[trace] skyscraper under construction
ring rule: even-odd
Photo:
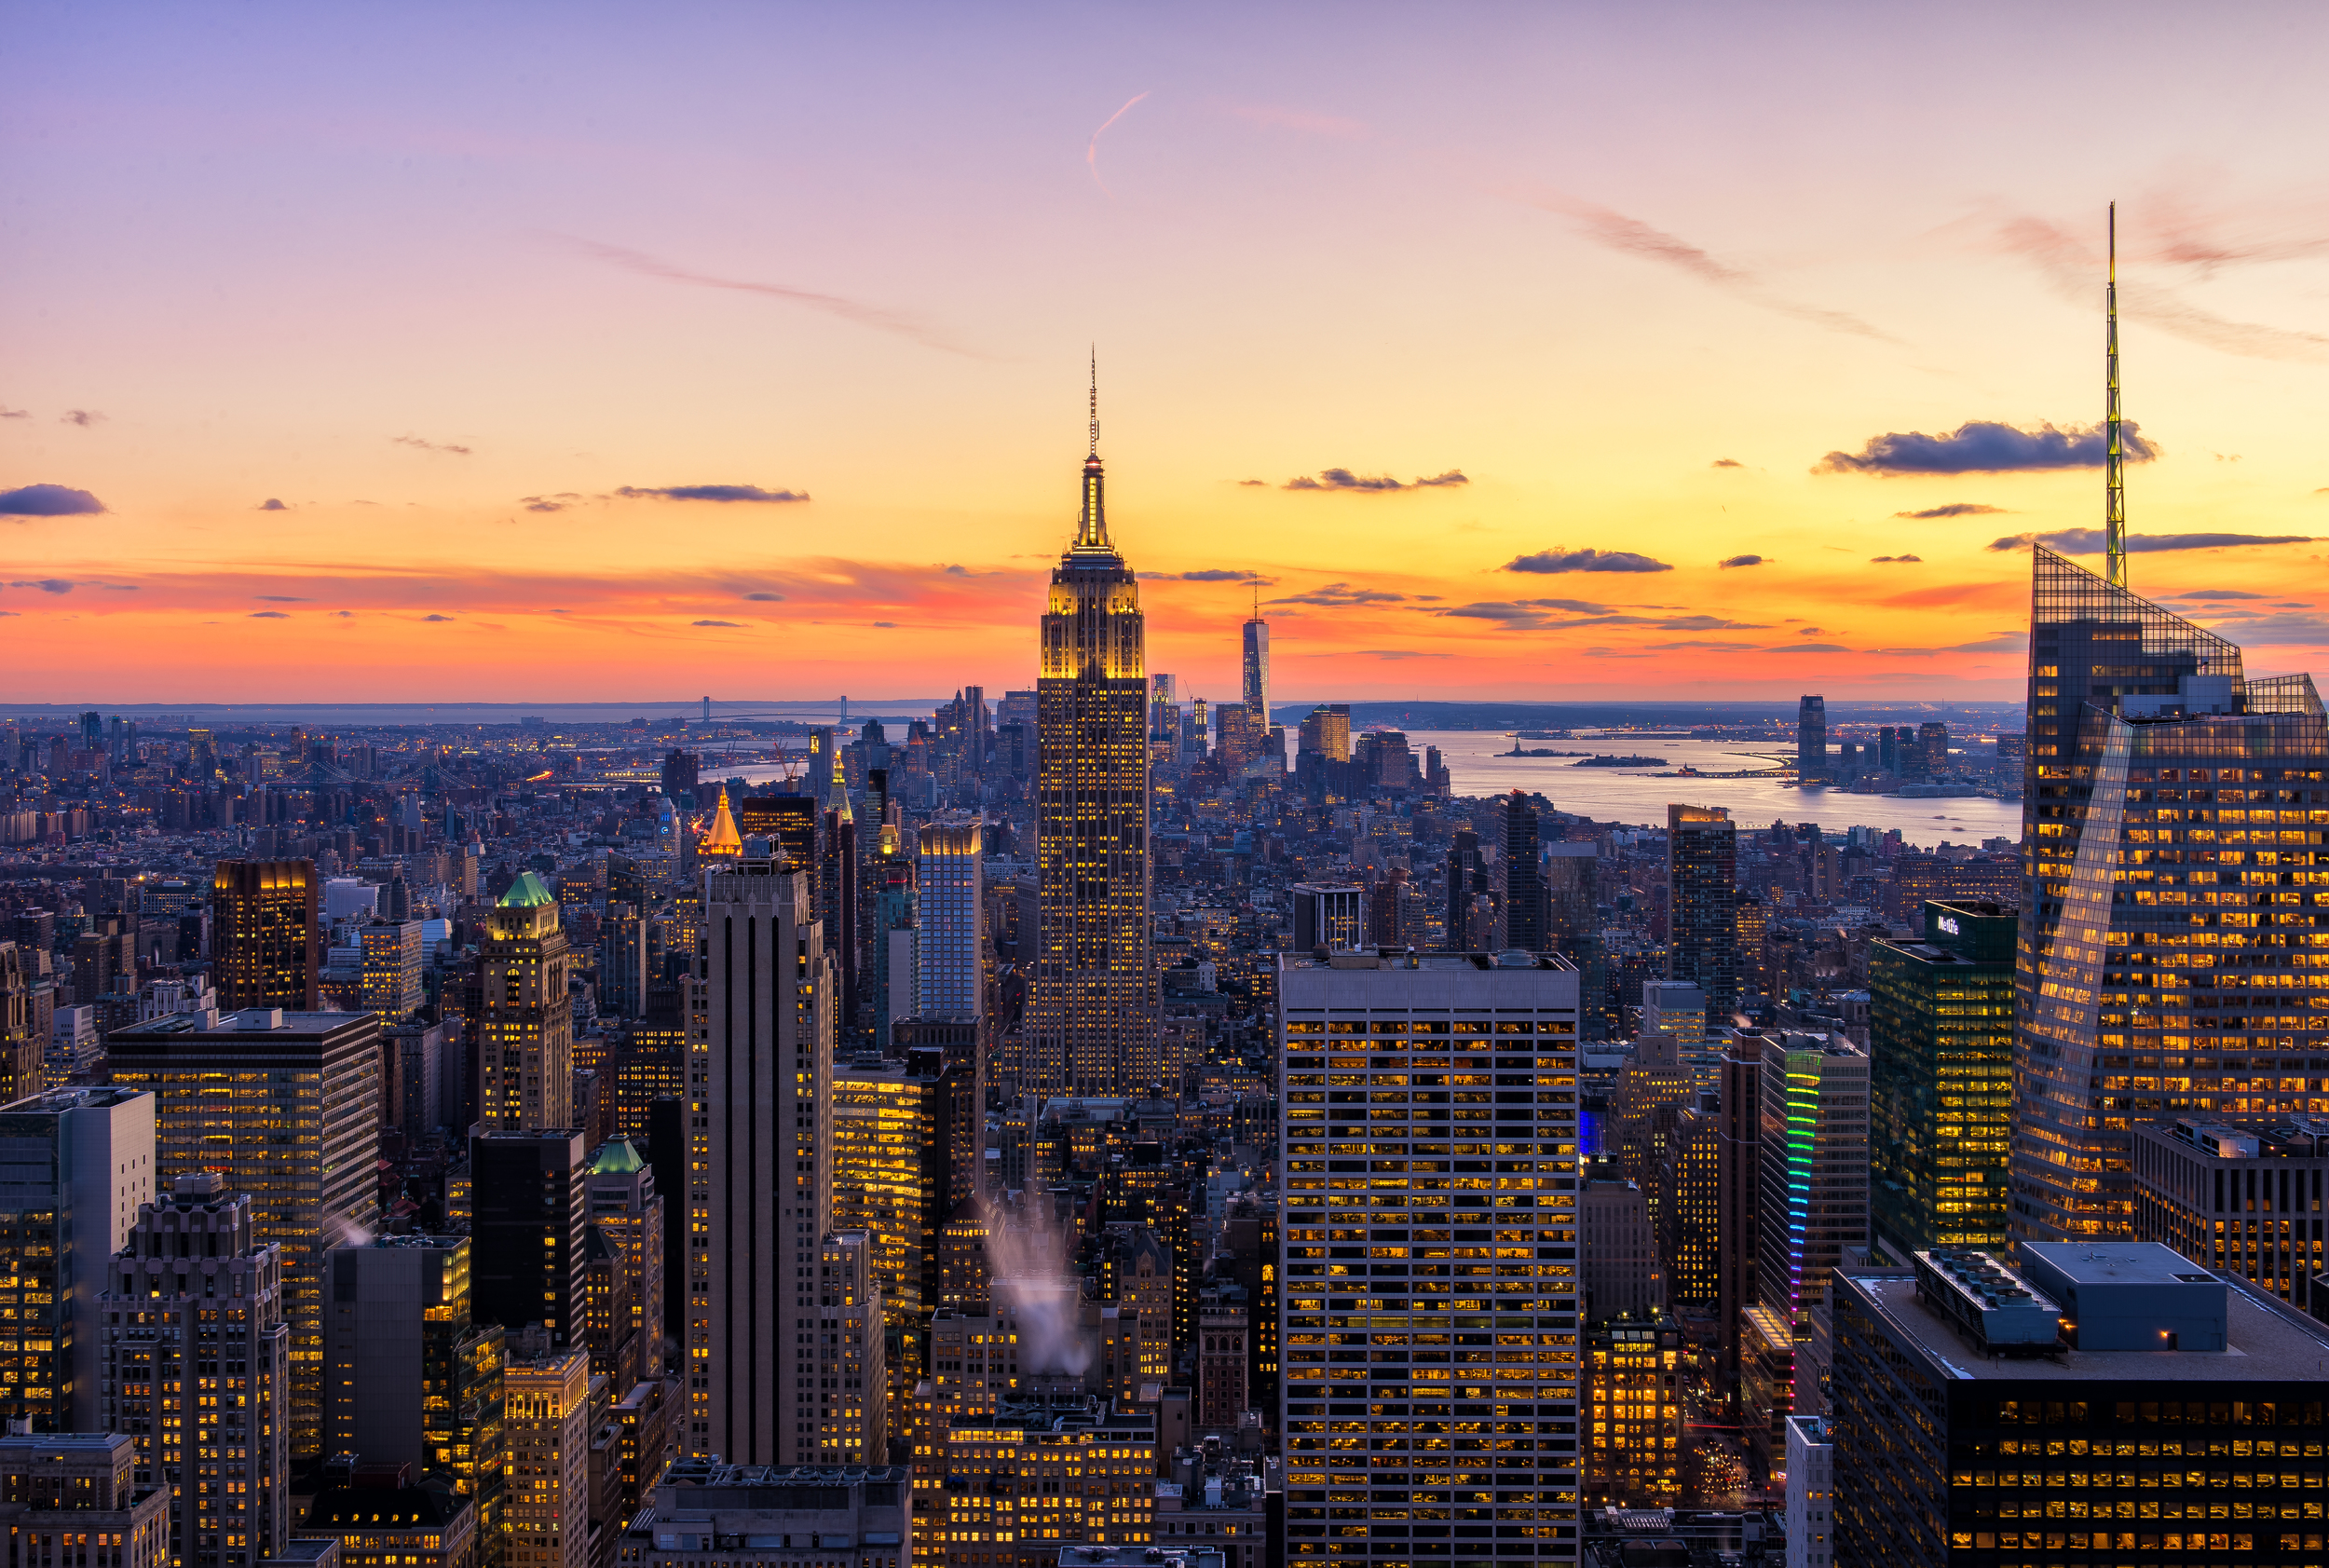
[[[1154,1010],[1150,957],[1149,782],[1144,625],[1135,575],[1107,532],[1095,391],[1090,452],[1083,470],[1082,511],[1076,536],[1053,573],[1042,630],[1038,704],[1040,777],[1037,813],[1040,934],[1021,1088],[1040,1094],[1120,1095],[1140,1091],[1156,1074]]]

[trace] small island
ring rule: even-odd
[[[1668,759],[1657,757],[1631,755],[1618,756],[1600,754],[1584,757],[1573,765],[1579,767],[1627,768],[1642,767],[1665,767]]]

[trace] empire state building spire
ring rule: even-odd
[[[1091,361],[1089,452],[1083,468],[1082,507],[1077,536],[1071,549],[1071,553],[1104,552],[1112,555],[1116,552],[1108,536],[1104,502],[1104,470],[1097,449],[1100,427],[1097,413],[1096,348]]]

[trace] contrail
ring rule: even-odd
[[[552,235],[554,239],[583,253],[639,274],[705,287],[756,294],[795,303],[866,326],[906,336],[925,346],[975,359],[987,358],[952,341],[912,316],[819,292],[779,283],[725,279],[695,272],[634,251],[571,236]]]
[[[1100,136],[1137,103],[1151,94],[1144,89],[1131,98],[1095,130],[1087,147],[1087,165],[1096,183],[1105,195],[1113,196],[1096,171],[1096,147]]]

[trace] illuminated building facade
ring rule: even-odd
[[[1683,1457],[1681,1375],[1682,1332],[1671,1316],[1655,1312],[1598,1318],[1587,1333],[1586,1384],[1590,1419],[1581,1420],[1580,1430],[1587,1438],[1586,1487],[1588,1503],[1607,1506],[1669,1508],[1680,1503]]]
[[[1875,1235],[1895,1261],[1937,1246],[2002,1248],[2006,1242],[2006,1181],[2011,1094],[2015,911],[1993,904],[1927,903],[1923,942],[1875,941],[1870,947],[1871,1221]]]
[[[1147,1547],[1152,1542],[1158,1437],[1155,1415],[1147,1411],[1106,1414],[1093,1421],[1079,1405],[1064,1417],[1041,1407],[1024,1408],[933,1433],[933,1455],[917,1455],[916,1502],[933,1505],[928,1554],[918,1520],[915,1561],[919,1568],[1034,1568],[1058,1562],[1065,1546]]]
[[[137,1445],[137,1479],[166,1490],[171,1498],[173,1561],[182,1568],[247,1568],[279,1554],[289,1544],[291,1471],[289,1329],[284,1321],[280,1247],[258,1240],[249,1195],[228,1193],[215,1171],[178,1175],[171,1193],[145,1203],[128,1244],[112,1261],[107,1288],[94,1302],[103,1336],[103,1428],[131,1435]]]
[[[1418,954],[1353,969],[1282,954],[1277,976],[1285,1156],[1282,1345],[1287,1562],[1398,1562],[1439,1555],[1459,1529],[1496,1528],[1499,1555],[1563,1563],[1577,1561],[1579,1373],[1577,973],[1555,956],[1507,966],[1476,955]]]
[[[1254,616],[1243,623],[1241,644],[1241,682],[1243,701],[1258,731],[1266,736],[1272,725],[1270,696],[1270,637],[1268,622],[1259,616],[1258,607]]]
[[[2312,1057],[2321,1051],[2329,996],[2329,910],[2318,907],[2329,884],[2329,724],[2309,676],[2247,677],[2240,648],[2039,547],[2035,552],[2023,839],[2029,880],[2018,935],[2009,1232],[2018,1241],[2127,1238],[2134,1226],[2133,1124],[2175,1112],[2205,1117],[2280,1116],[2329,1109]]]
[[[421,1005],[424,999],[423,981],[422,924],[418,921],[383,921],[365,926],[359,933],[362,957],[361,1004],[388,1025],[399,1021]]]
[[[1722,1140],[1717,1091],[1708,1091],[1680,1112],[1665,1153],[1665,1165],[1657,1182],[1659,1247],[1668,1305],[1679,1316],[1711,1316],[1720,1310],[1722,1259],[1720,1241]]]
[[[480,1053],[479,1125],[486,1130],[559,1130],[573,1125],[572,1004],[567,985],[572,961],[555,900],[533,871],[523,872],[490,913],[478,961],[482,1009],[475,1022],[475,1047]]]
[[[156,1100],[152,1095],[123,1087],[52,1090],[0,1110],[0,1320],[14,1331],[0,1336],[0,1413],[47,1432],[102,1430],[100,1398],[102,1340],[88,1303],[106,1286],[113,1255],[125,1246],[155,1186]]]
[[[667,1202],[657,1190],[653,1170],[631,1140],[619,1136],[604,1144],[592,1155],[584,1176],[589,1224],[597,1231],[614,1255],[616,1269],[625,1277],[621,1296],[628,1324],[609,1324],[610,1338],[618,1343],[627,1335],[635,1337],[635,1377],[649,1379],[662,1376]],[[619,1379],[614,1397],[620,1398],[630,1391]]]
[[[135,1480],[136,1452],[132,1438],[120,1433],[10,1434],[0,1438],[0,1531],[17,1561],[63,1563],[66,1540],[93,1556],[103,1555],[110,1568],[163,1568],[170,1560],[170,1507],[166,1491]]]
[[[212,883],[212,979],[222,1009],[279,1008],[310,1013],[318,1008],[321,935],[318,920],[320,883],[313,863],[306,860],[227,861],[217,864]]]
[[[1695,982],[1706,992],[1709,1019],[1720,1027],[1737,1008],[1738,956],[1737,946],[1737,852],[1735,829],[1726,808],[1669,804],[1668,820],[1669,937],[1667,978]]]
[[[979,1016],[987,1010],[984,929],[985,900],[980,822],[942,818],[924,824],[918,832],[916,864],[917,932],[913,986],[915,1016]]]
[[[1095,395],[1092,452],[1083,467],[1081,518],[1076,537],[1054,570],[1042,625],[1038,700],[1039,778],[1036,811],[1040,934],[1028,1006],[1029,1057],[1021,1088],[1038,1095],[1127,1095],[1155,1079],[1155,983],[1151,962],[1149,807],[1144,622],[1135,574],[1108,536]]]
[[[373,1014],[268,1012],[220,1015],[212,1025],[203,1014],[179,1014],[113,1032],[108,1052],[116,1088],[149,1090],[156,1100],[156,1169],[169,1173],[217,1170],[230,1191],[249,1195],[260,1240],[280,1244],[293,1363],[292,1439],[294,1461],[318,1454],[322,1444],[323,1258],[327,1248],[371,1231],[377,1221],[376,1166],[380,1123],[379,1023]]]
[[[946,1183],[931,1181],[929,1150],[938,1132],[933,1120],[939,1111],[928,1080],[909,1076],[903,1065],[892,1063],[878,1067],[851,1065],[837,1068],[833,1085],[832,1230],[865,1233],[880,1287],[884,1313],[892,1328],[919,1334],[930,1306]]]
[[[577,1347],[532,1357],[512,1356],[505,1370],[505,1388],[509,1477],[502,1532],[505,1537],[503,1560],[511,1568],[590,1568],[592,1544],[588,1506],[592,1429],[591,1370],[588,1354]]]
[[[1796,768],[1799,784],[1826,783],[1828,769],[1824,697],[1819,695],[1803,695],[1799,702]]]
[[[2238,1275],[2272,1295],[2320,1316],[2329,1314],[2329,1288],[2320,1283],[2328,1269],[2321,1215],[2329,1179],[2329,1117],[2309,1117],[2237,1125],[2184,1119],[2135,1127],[2136,1238],[2168,1246],[2206,1268]]]

